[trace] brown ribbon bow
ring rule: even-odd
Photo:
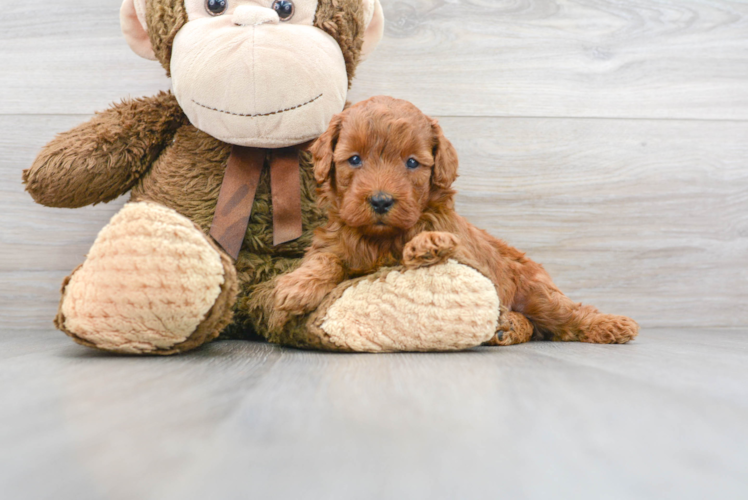
[[[246,233],[256,193],[266,158],[270,167],[271,190],[273,217],[273,244],[276,246],[299,238],[302,233],[302,225],[299,150],[307,149],[309,142],[299,146],[271,150],[239,146],[233,146],[220,192],[210,234],[228,254],[237,259]]]

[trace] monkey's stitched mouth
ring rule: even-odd
[[[192,98],[192,102],[204,108],[230,115],[244,117],[262,117],[274,115],[298,109],[314,102],[323,96],[323,94],[319,94],[319,95],[301,104],[291,107],[266,113],[258,113],[254,114],[242,113],[238,113],[211,107],[198,102]]]

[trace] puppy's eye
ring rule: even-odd
[[[225,0],[205,0],[205,8],[208,13],[214,16],[217,16],[222,14],[226,11],[228,2]]]
[[[355,168],[360,167],[362,164],[362,160],[359,155],[355,155],[350,158],[349,159],[348,161],[351,166]]]
[[[275,0],[272,7],[277,13],[281,21],[286,21],[290,20],[293,15],[295,11],[293,2],[289,0]]]
[[[420,163],[416,160],[413,158],[411,158],[407,160],[406,165],[409,169],[414,169],[420,166]]]

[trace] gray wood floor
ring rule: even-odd
[[[483,348],[456,354],[343,355],[289,350],[270,345],[237,341],[215,343],[190,354],[166,359],[117,357],[75,346],[59,333],[41,331],[0,334],[0,499],[204,499],[289,498],[318,499],[631,498],[744,498],[748,497],[748,334],[745,330],[650,330],[632,344],[621,346],[539,343],[503,348]]]

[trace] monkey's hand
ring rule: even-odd
[[[149,168],[186,120],[180,106],[172,94],[161,92],[157,96],[124,101],[103,112],[96,114],[90,121],[59,135],[42,150],[31,167],[23,172],[23,179],[26,189],[37,202],[45,206],[72,208],[110,201],[128,191]]]
[[[407,243],[403,252],[403,263],[405,267],[410,269],[431,266],[442,263],[454,256],[458,248],[460,241],[458,237],[450,233],[444,232],[423,232],[415,236],[411,241]]]

